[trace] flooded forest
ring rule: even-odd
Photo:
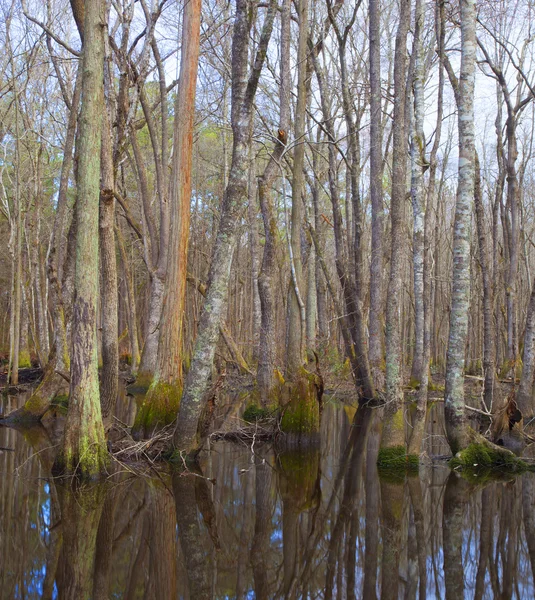
[[[519,599],[535,597],[535,6],[530,0],[28,0],[0,0],[0,599],[240,599]]]

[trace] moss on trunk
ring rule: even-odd
[[[175,421],[178,411],[182,394],[182,385],[166,383],[161,382],[153,382],[147,394],[139,406],[132,430],[133,439],[149,438],[164,427]]]
[[[412,454],[408,454],[405,446],[401,445],[399,446],[387,447],[383,447],[379,449],[377,464],[380,470],[399,469],[418,469],[419,461],[418,455]]]
[[[286,381],[282,387],[281,394],[284,405],[280,428],[284,433],[301,435],[318,433],[320,428],[320,412],[321,398],[323,390],[322,383],[316,374],[308,372],[303,368],[294,381]]]

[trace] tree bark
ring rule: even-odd
[[[405,128],[406,116],[406,79],[407,68],[406,43],[410,17],[410,0],[401,0],[400,13],[395,47],[394,70],[394,99],[392,187],[390,212],[391,216],[391,259],[386,316],[386,405],[384,411],[384,426],[382,435],[380,457],[382,449],[393,448],[405,449],[405,422],[403,417],[402,362],[401,326],[400,315],[402,290],[404,233],[403,228],[404,204],[406,195],[407,135]]]
[[[143,436],[150,436],[156,429],[175,421],[183,388],[183,340],[187,271],[187,256],[190,224],[191,176],[195,101],[200,40],[201,0],[193,0],[185,4],[179,81],[175,107],[174,150],[171,181],[170,210],[172,214],[168,257],[158,349],[157,366],[153,381],[136,417],[134,431],[143,429]]]
[[[62,450],[57,460],[58,466],[67,473],[77,473],[84,477],[96,477],[103,471],[108,461],[100,406],[97,351],[96,318],[98,295],[98,235],[100,160],[102,125],[102,113],[104,109],[103,82],[104,40],[104,3],[100,0],[87,4],[85,18],[85,37],[83,54],[82,105],[80,117],[80,155],[78,169],[78,197],[76,205],[76,218],[77,222],[75,286],[76,294],[74,304],[72,334],[72,356],[70,374],[70,397]]]
[[[446,431],[449,445],[454,455],[467,444],[467,429],[465,417],[464,384],[465,349],[466,345],[468,324],[470,279],[470,248],[472,207],[474,192],[475,149],[474,144],[474,110],[473,106],[474,94],[476,51],[476,39],[475,35],[476,15],[474,0],[461,0],[461,65],[458,114],[459,149],[458,184],[455,212],[453,256],[452,295],[446,370],[445,405]]]

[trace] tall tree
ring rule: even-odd
[[[142,428],[145,436],[150,436],[154,430],[175,420],[183,388],[183,341],[187,272],[187,258],[190,224],[192,154],[196,90],[200,41],[201,0],[193,0],[185,4],[179,80],[175,106],[174,141],[170,202],[171,226],[163,309],[158,350],[158,360],[154,380],[136,418],[135,429]]]
[[[404,206],[406,195],[407,140],[406,123],[406,108],[407,53],[406,46],[410,17],[410,0],[401,0],[398,27],[395,46],[394,65],[394,107],[393,126],[392,186],[390,211],[391,221],[391,256],[386,315],[386,403],[384,411],[384,422],[379,460],[385,451],[395,448],[399,454],[405,455],[405,421],[403,415],[401,319],[401,294],[404,236],[403,226]]]
[[[459,96],[458,119],[459,143],[458,183],[455,210],[453,254],[452,296],[446,370],[445,403],[446,433],[453,455],[467,444],[467,427],[465,417],[464,382],[465,349],[468,330],[470,279],[470,254],[471,222],[474,192],[475,170],[474,121],[474,97],[476,50],[476,19],[475,0],[460,0],[461,16],[461,68],[459,80]]]
[[[107,454],[100,404],[98,369],[96,320],[98,297],[98,243],[102,118],[104,107],[104,91],[103,82],[105,3],[101,0],[95,0],[86,5],[83,33],[84,40],[83,51],[82,100],[80,119],[80,154],[78,168],[78,194],[75,211],[77,225],[75,271],[75,296],[73,312],[69,405],[65,426],[63,446],[57,460],[57,466],[67,473],[76,473],[83,477],[96,477],[106,468]]]

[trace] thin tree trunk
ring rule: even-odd
[[[405,114],[406,108],[406,76],[407,68],[406,43],[410,17],[410,0],[402,0],[400,4],[400,13],[396,39],[394,65],[394,99],[392,188],[390,212],[391,216],[391,260],[386,317],[386,405],[384,411],[384,423],[379,461],[385,448],[397,448],[400,452],[405,453],[405,425],[403,414],[401,323],[400,319],[402,292],[404,233],[403,229],[404,205],[406,190],[406,167],[407,163],[406,148]]]
[[[114,226],[115,222],[114,173],[110,117],[105,107],[102,118],[101,173],[99,234],[100,236],[101,294],[102,354],[102,369],[100,389],[100,399],[102,415],[106,430],[110,427],[118,392],[118,362],[119,358],[118,341],[118,292],[115,235]]]
[[[306,325],[303,321],[303,317],[306,313],[303,293],[304,289],[301,256],[301,233],[303,217],[302,195],[304,187],[305,130],[306,124],[307,89],[306,81],[307,73],[308,13],[308,0],[299,0],[298,16],[299,24],[299,31],[297,61],[298,66],[297,99],[294,130],[295,144],[293,159],[292,184],[291,237],[289,248],[291,275],[287,308],[287,328],[285,374],[287,379],[293,380],[297,378],[304,363]]]
[[[456,202],[453,247],[453,261],[452,294],[446,370],[445,405],[446,431],[449,445],[454,455],[467,444],[467,430],[465,417],[464,380],[465,351],[468,325],[470,276],[470,247],[472,207],[474,192],[475,151],[474,144],[474,94],[476,47],[475,29],[476,15],[474,0],[461,0],[461,66],[458,113],[459,143],[459,176]]]
[[[370,365],[376,389],[384,389],[384,361],[383,346],[384,338],[382,318],[383,314],[383,223],[384,219],[383,198],[382,120],[382,105],[380,50],[381,41],[380,30],[380,0],[369,0],[369,45],[370,79],[370,196],[372,211],[372,227],[370,279],[369,346]]]

